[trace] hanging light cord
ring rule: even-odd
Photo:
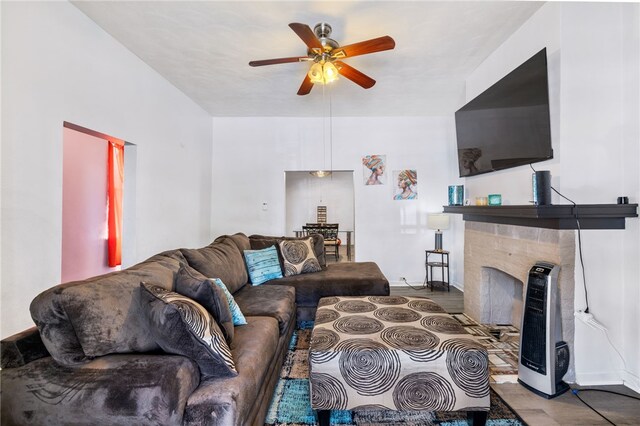
[[[333,91],[329,90],[329,110],[330,132],[330,171],[331,173],[330,178],[333,179],[333,137],[332,116],[332,92]]]
[[[326,172],[326,127],[325,120],[326,114],[323,113],[323,120],[322,124],[323,134],[323,168]],[[323,109],[324,109],[326,104],[325,99],[325,90],[326,84],[322,84],[322,89]]]

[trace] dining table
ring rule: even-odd
[[[351,249],[352,245],[352,237],[355,231],[351,230],[340,230],[339,229],[338,234],[342,233],[346,234],[346,244],[347,258],[350,262],[352,259],[352,253]],[[305,236],[305,232],[302,229],[298,229],[293,231],[295,236],[297,238]]]

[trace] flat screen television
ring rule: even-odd
[[[468,103],[455,113],[459,171],[461,177],[470,176],[528,164],[553,158],[551,140],[546,47]]]

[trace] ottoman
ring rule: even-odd
[[[314,325],[309,353],[311,405],[317,411],[320,424],[328,424],[330,410],[362,410],[383,409],[405,411],[423,410],[434,411],[467,411],[472,424],[484,424],[490,407],[488,357],[486,349],[464,330],[460,323],[444,311],[438,304],[427,298],[394,296],[365,296],[361,297],[328,297],[320,299]]]

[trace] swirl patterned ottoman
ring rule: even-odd
[[[327,297],[320,300],[316,314],[309,353],[311,405],[317,411],[320,424],[328,424],[330,410],[362,410],[371,409],[447,411],[467,410],[471,424],[484,424],[490,407],[489,386],[488,353],[460,324],[433,301],[425,298],[394,296],[366,296],[362,297]]]

